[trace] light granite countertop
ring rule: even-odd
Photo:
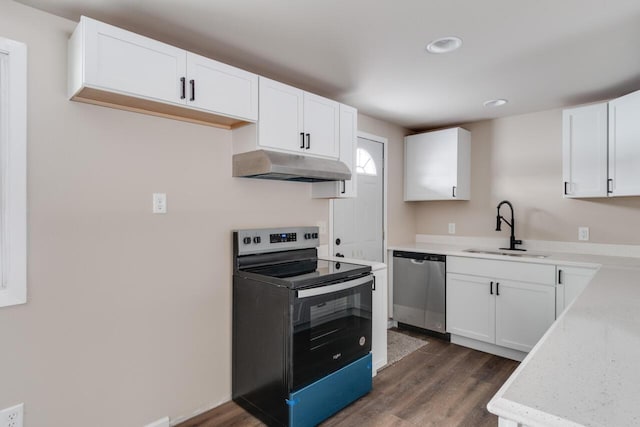
[[[512,258],[507,256],[464,253],[468,246],[428,243],[410,243],[391,247],[388,249],[435,253],[453,256],[475,257],[538,263],[569,265],[600,268],[585,290],[553,324],[508,380],[488,404],[489,411],[504,419],[528,426],[625,426],[640,425],[640,326],[640,258],[578,254],[544,251],[546,258]]]

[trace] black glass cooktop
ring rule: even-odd
[[[357,276],[365,274],[371,271],[371,267],[363,265],[334,261],[317,260],[301,260],[297,261],[281,263],[263,266],[253,267],[242,269],[239,271],[261,276],[260,279],[266,281],[287,286],[291,288],[298,288],[312,286],[341,280],[353,276]]]

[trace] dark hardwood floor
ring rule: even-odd
[[[452,344],[432,337],[427,337],[429,344],[410,354],[395,364],[380,371],[374,379],[372,391],[323,423],[321,427],[377,426],[381,427],[450,426],[497,426],[498,419],[486,410],[486,404],[518,365],[517,362]],[[179,427],[203,427],[224,426],[247,427],[264,425],[233,402],[229,402],[179,425]]]

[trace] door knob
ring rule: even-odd
[[[342,239],[338,238],[335,240],[335,244],[337,245],[340,245],[341,244],[341,240]]]
[[[340,253],[336,253],[335,257],[336,256],[337,257],[344,258],[344,255]]]

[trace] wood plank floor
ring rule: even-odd
[[[340,427],[365,426],[388,427],[442,426],[497,426],[498,419],[486,410],[486,404],[517,366],[518,362],[480,352],[443,341],[436,338],[427,337],[429,344],[410,354],[395,364],[380,371],[374,380],[371,392],[323,423],[320,427]],[[179,425],[179,427],[204,427],[223,426],[248,427],[264,425],[232,401]]]

